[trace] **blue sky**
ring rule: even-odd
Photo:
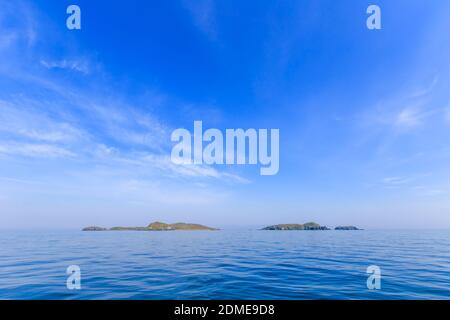
[[[197,222],[221,227],[314,221],[330,226],[352,224],[367,228],[450,228],[450,29],[448,1],[282,1],[99,1],[0,1],[0,228],[77,228],[88,225],[144,225],[153,220]],[[280,170],[277,176],[260,176],[256,166],[177,166],[170,162],[171,132],[180,126],[192,130],[193,120],[202,120],[205,128],[280,128]],[[65,24],[67,6],[75,3],[82,8],[82,30],[68,30]],[[366,28],[366,8],[371,4],[380,5],[383,30],[371,31]]]

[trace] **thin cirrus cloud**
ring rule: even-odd
[[[217,40],[217,25],[215,16],[216,14],[216,5],[214,0],[201,0],[195,1],[183,0],[183,4],[186,9],[189,13],[196,27],[211,40]]]
[[[31,101],[27,100],[20,101],[20,100],[12,100],[8,101],[0,100],[0,107],[2,111],[0,115],[0,123],[1,121],[0,131],[13,137],[37,141],[54,142],[70,142],[80,140],[83,136],[83,132],[67,122],[61,119],[60,120],[52,119],[34,107],[30,107]],[[28,106],[23,108],[24,103]]]
[[[2,9],[0,13],[0,49],[6,50],[12,47],[23,45],[27,47],[31,47],[36,43],[38,36],[36,30],[37,21],[34,17],[35,13],[30,4],[24,1],[15,2],[4,0],[0,0],[0,6]]]
[[[24,21],[15,19],[15,33],[4,29],[0,31],[0,37],[4,43],[4,54],[15,54],[16,58],[16,75],[12,85],[33,87],[33,92],[22,92],[15,94],[4,91],[0,99],[0,155],[7,156],[11,162],[14,156],[41,159],[47,157],[53,159],[61,158],[61,170],[65,167],[62,161],[79,161],[99,163],[110,170],[113,176],[116,169],[127,179],[124,166],[129,165],[128,170],[133,171],[136,166],[146,169],[152,179],[161,178],[211,179],[233,183],[248,183],[248,180],[232,173],[223,172],[215,168],[204,166],[199,167],[173,165],[167,155],[170,154],[170,133],[172,128],[154,114],[137,107],[132,106],[126,95],[115,93],[113,98],[99,92],[92,94],[68,82],[60,82],[58,75],[51,72],[40,72],[38,68],[31,71],[22,68],[19,62],[22,51],[14,45],[23,41],[30,44],[40,40],[35,33],[30,34],[31,26],[38,25],[38,21],[34,17],[35,13],[31,7],[23,5],[15,7],[9,4],[13,17],[26,16]],[[49,53],[44,53],[46,57],[38,61],[41,67],[49,71],[74,72],[89,76],[96,77],[96,63],[87,59],[51,59]],[[192,8],[193,15],[201,27],[209,28],[213,11],[212,3],[207,1],[199,7]],[[106,92],[114,91],[107,83],[102,83],[102,89]],[[42,54],[31,46],[29,51],[38,56]],[[206,16],[198,15],[205,8],[209,8]],[[146,105],[152,105],[152,99],[146,101]],[[47,92],[43,98],[42,92]]]
[[[3,142],[0,146],[0,154],[10,155],[17,156],[22,156],[30,158],[60,158],[75,157],[76,155],[70,151],[66,149],[54,145],[35,143],[13,143]]]
[[[401,177],[388,177],[383,179],[383,183],[387,185],[395,186],[402,185],[409,183],[412,180],[407,178]]]
[[[435,120],[433,117],[446,111],[444,108],[435,107],[434,103],[431,99],[434,90],[438,82],[437,77],[435,77],[430,85],[415,90],[409,89],[402,94],[396,94],[395,96],[381,99],[372,107],[365,109],[359,117],[361,120],[360,124],[365,128],[389,128],[392,130],[401,130],[405,132],[427,124]]]
[[[62,59],[64,60],[54,61],[40,60],[41,65],[48,69],[65,69],[74,71],[79,72],[86,75],[90,73],[90,66],[88,61],[86,60],[70,60]]]
[[[14,32],[3,32],[0,36],[0,49],[2,49],[10,47],[17,39],[18,38],[16,33]]]
[[[396,118],[395,125],[401,128],[413,128],[422,125],[426,119],[436,114],[437,110],[424,110],[425,108],[423,105],[415,107],[407,107],[399,112]]]
[[[141,41],[140,36],[118,38],[127,33],[129,26],[126,15],[120,25],[111,25],[111,37],[102,37],[103,29],[84,24],[81,32],[66,31],[62,12],[47,0],[33,6],[31,1],[0,1],[0,205],[10,216],[0,218],[2,225],[15,219],[17,227],[24,221],[37,222],[39,214],[49,217],[48,222],[70,218],[65,211],[74,206],[72,220],[83,226],[94,214],[103,215],[106,224],[111,220],[110,212],[122,212],[125,218],[142,217],[147,222],[149,213],[160,212],[185,220],[222,212],[223,220],[245,221],[305,221],[313,218],[325,224],[332,214],[340,215],[336,208],[346,211],[349,203],[360,214],[367,214],[369,221],[390,219],[390,214],[371,213],[381,198],[396,196],[396,206],[407,211],[415,203],[409,196],[424,195],[443,208],[448,208],[448,131],[450,120],[447,71],[448,49],[441,35],[448,35],[448,20],[425,11],[420,26],[414,25],[414,30],[434,31],[424,39],[404,28],[404,13],[385,8],[395,16],[388,27],[399,32],[368,33],[361,21],[366,12],[351,4],[333,4],[311,1],[272,5],[263,4],[255,10],[247,4],[234,3],[231,8],[213,0],[185,1],[162,8],[160,18],[166,21],[175,18],[191,24],[180,36],[173,28],[159,29],[147,24],[140,25],[146,41]],[[175,165],[170,160],[170,133],[177,127],[192,128],[192,120],[204,120],[205,127],[230,128],[263,124],[265,128],[280,128],[283,169],[277,177],[263,178],[251,175],[254,170],[239,166],[213,166]],[[417,209],[416,222],[424,212],[437,224],[444,216],[424,201],[422,211]],[[186,65],[200,56],[220,62],[222,67],[211,72],[207,64]],[[175,50],[184,39],[195,39],[183,53]],[[83,10],[94,13],[102,4],[85,3]],[[124,57],[133,59],[139,70],[128,69]],[[189,75],[189,82],[179,75],[193,67],[199,71]],[[111,15],[120,14],[120,6],[108,6]],[[158,3],[142,4],[157,11]],[[332,22],[338,20],[343,24],[337,31]],[[376,72],[369,72],[368,60]],[[370,189],[360,188],[364,184],[372,185]],[[348,214],[348,221],[359,218]],[[328,121],[330,115],[340,121]],[[286,106],[293,102],[295,109]]]
[[[76,157],[89,161],[97,161],[108,165],[110,169],[114,171],[114,164],[130,164],[130,170],[135,170],[136,166],[147,169],[155,175],[177,178],[181,177],[190,178],[208,178],[246,184],[248,180],[233,174],[222,172],[214,168],[206,166],[187,166],[174,165],[169,158],[169,140],[162,142],[168,136],[169,129],[153,117],[142,113],[129,106],[120,105],[121,109],[110,105],[104,106],[97,104],[91,104],[92,108],[78,107],[82,111],[88,111],[91,119],[87,125],[72,112],[66,112],[59,114],[46,115],[38,111],[45,108],[45,104],[28,98],[26,107],[20,101],[10,102],[0,101],[1,112],[0,119],[3,124],[0,128],[0,153],[11,155],[31,157],[72,158]],[[113,142],[108,144],[105,140]]]

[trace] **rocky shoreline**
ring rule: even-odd
[[[82,229],[82,231],[175,231],[179,230],[190,231],[213,231],[219,229],[209,227],[202,225],[198,224],[182,223],[178,223],[170,224],[159,222],[154,222],[145,227],[121,227],[105,228],[96,226],[92,226],[88,227]]]
[[[325,226],[321,226],[321,225],[314,222],[307,222],[309,223],[301,224],[279,224],[266,227],[261,230],[284,231],[299,231],[303,230],[308,231],[316,231],[331,230],[331,229]],[[333,229],[336,230],[341,230],[350,231],[363,230],[353,226],[338,226]]]
[[[145,227],[120,227],[106,228],[94,226],[83,228],[82,231],[175,231],[179,230],[192,231],[214,231],[218,229],[198,224],[184,223],[179,223],[169,224],[161,222],[154,222]],[[333,230],[314,222],[309,222],[302,224],[280,224],[268,226],[261,229],[267,231],[320,231]],[[353,226],[338,226],[333,229],[339,231],[351,231],[364,230]]]

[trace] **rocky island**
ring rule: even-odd
[[[154,222],[145,227],[114,227],[109,229],[95,226],[87,227],[81,230],[84,231],[175,231],[179,230],[190,231],[208,231],[219,230],[214,228],[209,227],[198,224],[182,223],[178,223],[170,224],[159,222]]]
[[[361,229],[360,229],[354,226],[339,226],[334,228],[336,229],[334,230],[343,230],[350,231],[363,230]]]
[[[308,222],[310,223],[300,224],[280,224],[266,227],[261,230],[331,230],[325,226],[322,226],[314,222]]]
[[[94,226],[89,226],[91,227],[87,227],[82,230],[83,231],[107,231],[108,229],[100,227]]]

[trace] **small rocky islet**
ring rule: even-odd
[[[288,231],[300,231],[304,230],[308,231],[312,231],[331,230],[331,229],[325,226],[321,226],[320,224],[313,222],[307,222],[309,223],[299,224],[279,224],[266,227],[261,230],[265,230]],[[348,230],[346,231],[363,230],[353,226],[338,226],[333,229],[336,230],[341,230],[339,231]]]
[[[218,229],[213,228],[198,224],[184,223],[179,223],[169,224],[161,222],[154,222],[145,227],[114,227],[110,229],[96,226],[92,226],[88,227],[82,229],[82,231],[175,231],[179,230],[192,231],[213,231]]]
[[[279,224],[266,227],[261,230],[330,230],[326,226],[322,226],[314,222],[307,222],[309,223],[301,224]]]
[[[349,231],[353,231],[364,230],[359,228],[358,228],[354,226],[338,226],[337,228],[336,226],[334,230]]]

